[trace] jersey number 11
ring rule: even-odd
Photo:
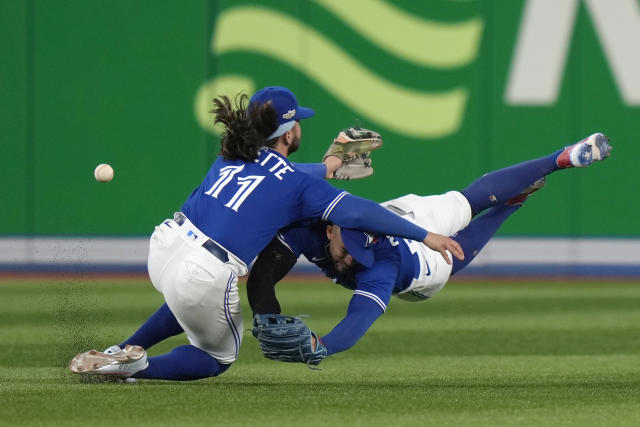
[[[265,177],[264,176],[252,175],[253,176],[239,177],[236,180],[236,184],[240,187],[224,206],[228,207],[237,212],[240,206],[262,181]],[[234,179],[237,174],[243,170],[244,165],[238,166],[228,166],[221,169],[219,174],[219,178],[205,194],[206,194],[217,199],[221,191],[225,187]]]

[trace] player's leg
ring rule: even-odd
[[[241,341],[242,321],[237,285],[237,276],[221,261],[203,248],[201,241],[187,239],[181,229],[163,224],[155,230],[150,244],[149,271],[153,284],[164,295],[169,311],[160,309],[155,320],[163,320],[156,325],[152,321],[148,330],[154,330],[165,321],[170,327],[164,334],[179,330],[173,322],[174,318],[190,340],[191,345],[179,347],[166,355],[148,358],[145,350],[139,346],[128,346],[124,349],[113,347],[104,352],[91,351],[75,356],[70,365],[71,370],[78,373],[161,379],[174,380],[190,380],[214,376],[224,372],[237,357]],[[198,230],[194,235],[207,237]],[[160,336],[146,338],[151,342]]]
[[[221,363],[215,358],[208,353],[192,345],[185,345],[174,348],[171,352],[158,356],[148,358],[149,364],[147,368],[134,374],[132,378],[147,379],[159,379],[179,381],[187,381],[201,379],[216,376],[226,371],[230,365]]]
[[[503,203],[518,195],[521,191],[534,182],[557,170],[573,167],[587,167],[595,161],[604,160],[610,153],[611,148],[606,137],[599,133],[597,133],[573,145],[557,151],[547,156],[515,165],[486,174],[476,180],[461,192],[468,200],[472,210],[472,214],[475,215],[486,209]]]
[[[165,302],[155,313],[153,313],[147,320],[133,335],[118,345],[114,345],[101,352],[93,350],[76,356],[70,363],[70,368],[73,372],[80,373],[122,376],[129,376],[149,366],[145,350],[165,339],[183,332],[182,328]]]
[[[98,352],[94,350],[78,355],[71,361],[70,368],[74,373],[120,377],[129,377],[145,379],[158,379],[182,381],[194,380],[216,376],[224,372],[231,365],[221,363],[210,354],[192,345],[186,345],[178,347],[166,354],[148,358],[146,352],[142,347],[128,345],[122,349],[114,345],[103,352]]]
[[[175,252],[171,260],[163,266],[160,274],[153,274],[154,284],[163,294],[168,307],[187,336],[192,345],[181,346],[164,355],[149,358],[149,367],[134,374],[135,378],[175,380],[191,380],[215,376],[225,371],[237,357],[242,335],[242,320],[237,285],[237,276],[220,261],[196,243],[187,242],[186,246]]]
[[[474,218],[467,227],[451,237],[457,241],[463,249],[465,257],[462,261],[454,257],[453,258],[452,276],[472,262],[481,250],[494,235],[507,218],[519,209],[522,205],[509,205],[504,203],[490,208],[484,213]]]
[[[147,350],[156,344],[170,337],[183,333],[184,331],[171,311],[165,302],[156,312],[152,314],[140,328],[131,336],[118,345],[121,348],[125,348],[126,345],[138,345]]]
[[[133,378],[189,381],[215,376],[224,372],[237,357],[242,334],[242,321],[237,290],[237,276],[220,262],[212,262],[211,254],[200,251],[190,251],[184,246],[163,268],[162,274],[156,275],[154,284],[163,294],[167,303],[151,319],[161,321],[152,323],[142,333],[143,339],[154,339],[167,334],[167,330],[159,327],[164,322],[175,331],[184,330],[191,344],[178,347],[163,355],[148,358],[148,366],[131,373]]]
[[[481,215],[474,218],[467,227],[452,236],[462,247],[465,257],[462,261],[454,257],[451,275],[452,275],[464,268],[473,260],[506,220],[510,216],[518,210],[532,193],[538,191],[546,184],[543,177],[525,189],[518,195],[507,202],[490,208]]]

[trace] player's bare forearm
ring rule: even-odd
[[[430,231],[427,236],[423,241],[426,246],[435,251],[440,252],[443,257],[448,264],[452,264],[452,261],[448,255],[447,251],[460,260],[464,260],[464,253],[460,245],[454,240],[450,238]]]

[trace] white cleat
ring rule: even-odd
[[[601,161],[609,156],[612,148],[607,137],[601,133],[595,133],[577,143],[567,147],[564,150],[556,159],[556,164],[560,167],[564,168],[573,167],[586,167],[597,161]]]
[[[140,346],[135,346],[127,345],[123,350],[116,346],[112,346],[103,352],[92,350],[78,355],[72,359],[69,365],[70,370],[75,373],[93,375],[105,375],[109,376],[127,378],[148,367],[148,363],[146,351]]]
[[[114,345],[110,347],[103,351],[103,353],[110,355],[112,355],[121,352],[122,350],[118,345]]]

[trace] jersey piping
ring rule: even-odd
[[[348,194],[350,194],[346,191],[343,191],[328,205],[324,212],[322,216],[322,220],[327,220],[332,211],[335,207],[340,201],[343,198]]]
[[[386,304],[376,295],[372,293],[360,290],[355,290],[353,295],[360,295],[371,299],[382,308],[383,312],[387,311],[386,310]]]

